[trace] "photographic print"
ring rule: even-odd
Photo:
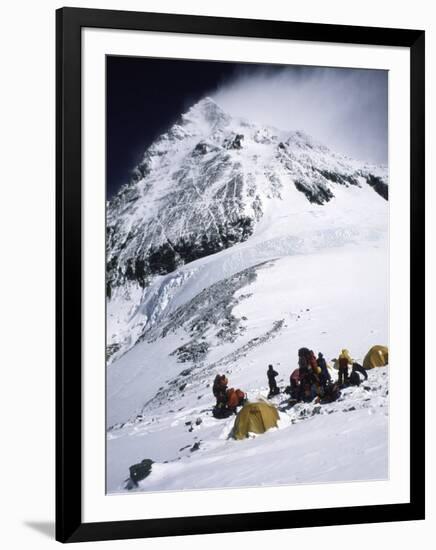
[[[389,301],[388,72],[383,70],[106,56],[107,159],[106,256],[106,489],[108,494],[388,480],[389,368],[388,363]]]

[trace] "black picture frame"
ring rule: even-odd
[[[56,540],[63,542],[89,541],[259,530],[317,526],[401,521],[424,519],[425,431],[424,419],[425,405],[422,391],[424,371],[420,369],[420,376],[410,376],[410,503],[321,509],[250,513],[227,515],[82,523],[82,444],[81,437],[82,405],[81,401],[82,295],[81,163],[82,159],[81,124],[82,115],[81,100],[81,29],[85,27],[228,36],[405,47],[410,49],[410,116],[411,266],[411,314],[410,349],[424,349],[424,314],[425,310],[424,279],[424,196],[425,80],[424,70],[425,32],[417,30],[334,25],[118,11],[70,8],[61,8],[56,12],[56,178],[57,182],[56,215],[56,268],[57,300],[56,319],[57,365],[56,396]]]

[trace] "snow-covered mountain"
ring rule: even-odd
[[[134,170],[132,179],[107,205],[107,294],[109,299],[108,352],[122,351],[134,344],[144,325],[153,320],[153,308],[142,309],[142,320],[136,316],[132,328],[132,306],[140,304],[157,278],[174,272],[181,266],[246,241],[263,225],[270,224],[271,216],[318,212],[316,206],[330,203],[344,188],[372,189],[380,196],[371,197],[375,203],[388,197],[387,172],[386,167],[363,164],[337,154],[300,132],[285,132],[229,117],[211,98],[205,98],[196,104],[145,152],[143,160]],[[365,206],[356,193],[356,209]],[[301,231],[301,227],[289,234],[295,237]],[[309,225],[308,220],[301,219],[300,224]]]
[[[122,490],[127,466],[148,457],[162,464],[149,479],[151,490],[180,487],[172,478],[181,467],[163,463],[180,459],[181,466],[194,461],[206,471],[192,487],[212,487],[206,473],[209,453],[225,453],[230,423],[212,419],[210,412],[214,400],[210,386],[217,372],[226,372],[232,386],[241,388],[251,396],[265,395],[266,367],[272,362],[286,386],[296,363],[298,347],[306,346],[324,352],[327,359],[335,357],[344,346],[360,361],[371,345],[388,342],[388,191],[387,168],[361,163],[337,154],[300,132],[286,132],[230,117],[209,97],[196,104],[146,151],[131,180],[107,205],[107,359],[108,490]],[[366,439],[353,438],[349,459],[355,461],[346,480],[386,477],[387,404],[374,405],[371,383],[362,398],[373,412],[372,425],[379,455],[372,468],[362,471],[359,458]],[[335,437],[335,422],[330,423],[331,433],[316,415],[312,428]],[[372,376],[379,397],[387,394],[387,376],[381,385],[380,374]],[[198,439],[200,429],[203,442],[196,453],[187,452]],[[317,478],[308,471],[298,480],[307,481]],[[281,423],[292,428],[286,411]],[[246,484],[250,484],[248,472],[241,472]],[[367,412],[359,412],[362,424]],[[342,467],[330,479],[338,479]]]

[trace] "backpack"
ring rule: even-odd
[[[212,413],[213,417],[219,419],[223,419],[228,417],[234,414],[233,410],[226,407],[219,407],[217,406],[213,408]]]
[[[349,377],[349,381],[350,385],[357,386],[359,386],[361,382],[359,374],[355,371],[353,370],[350,375]]]
[[[134,485],[137,486],[138,482],[146,478],[151,472],[153,460],[149,459],[144,459],[141,463],[130,466],[129,470],[130,474],[130,478]]]
[[[238,389],[237,388],[235,392],[239,400],[239,404],[240,404],[245,401],[246,397],[246,395],[242,390]]]

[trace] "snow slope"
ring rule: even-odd
[[[108,274],[111,286],[108,301],[107,433],[107,491],[124,491],[129,466],[148,457],[155,461],[151,475],[141,483],[139,490],[163,490],[387,478],[388,369],[373,371],[365,387],[346,390],[341,401],[317,408],[313,403],[286,410],[285,395],[274,399],[282,411],[279,429],[243,442],[228,439],[234,419],[216,420],[210,415],[214,400],[211,389],[215,374],[226,372],[231,386],[242,388],[252,400],[267,394],[266,368],[271,362],[279,373],[279,386],[286,386],[297,363],[297,349],[304,346],[323,352],[328,361],[346,347],[360,363],[371,345],[388,343],[388,204],[381,185],[387,186],[386,169],[366,167],[337,155],[298,132],[279,133],[230,118],[208,99],[195,106],[145,154],[145,165],[108,207]],[[143,258],[142,281],[135,277],[130,258]],[[219,193],[229,188],[236,169],[241,184],[234,187],[231,197]]]
[[[108,342],[109,361],[113,360],[135,344],[144,327],[154,320],[154,309],[149,300],[155,291],[162,295],[162,278],[169,274],[172,286],[180,284],[173,274],[181,267],[250,240],[250,254],[259,254],[251,247],[253,236],[260,247],[267,247],[271,255],[276,252],[297,253],[360,239],[356,232],[380,230],[375,221],[384,226],[388,192],[386,167],[366,165],[335,153],[302,133],[258,126],[246,121],[230,117],[209,97],[195,105],[145,152],[143,160],[135,170],[132,180],[107,204],[107,250]],[[138,308],[146,300],[147,306]]]
[[[141,487],[145,490],[214,486],[207,467],[230,452],[235,454],[228,468],[228,484],[251,485],[254,478],[245,470],[253,471],[254,464],[244,460],[253,453],[262,456],[244,442],[226,442],[234,419],[217,421],[210,415],[214,400],[210,385],[218,372],[226,372],[231,386],[243,388],[252,399],[267,395],[266,368],[271,362],[280,374],[279,385],[284,387],[297,362],[296,349],[305,344],[323,351],[327,359],[335,357],[343,346],[349,347],[354,358],[361,361],[372,343],[387,341],[386,253],[380,242],[366,248],[353,245],[306,255],[287,256],[263,263],[252,270],[255,275],[244,280],[249,284],[235,290],[226,280],[229,296],[220,288],[204,297],[209,307],[197,316],[187,307],[180,306],[186,317],[176,316],[175,327],[171,317],[153,330],[149,340],[144,340],[108,368],[108,491],[122,490],[129,465],[150,457],[159,464],[153,466],[153,475]],[[293,424],[286,423],[288,415],[298,415],[299,405],[295,411],[282,413],[282,427],[286,426],[288,435],[275,435],[263,452],[270,454],[276,451],[289,467],[266,473],[264,483],[283,483],[336,480],[386,478],[387,471],[387,377],[379,381],[383,368],[370,373],[370,390],[356,389],[356,399],[369,410],[348,414],[346,419],[314,418],[310,433],[293,431]],[[179,363],[173,351],[193,340],[191,324],[206,321],[199,339],[210,344],[209,352],[204,360]],[[199,465],[193,465],[191,471],[196,480],[192,485],[187,471],[177,482],[180,465],[164,467],[163,462],[181,459],[180,464],[192,463],[208,451],[203,461],[204,477],[199,476]],[[325,455],[322,464],[313,469],[304,457],[317,442],[319,454]],[[226,326],[229,317],[219,314],[217,323],[211,312],[222,311],[222,301],[230,302],[233,321],[227,340]],[[350,408],[355,402],[348,402],[322,406],[322,410]],[[340,459],[329,451],[337,447],[338,439],[343,452]],[[201,312],[203,302],[196,295],[194,312]],[[193,444],[201,439],[200,450],[190,453]],[[284,460],[281,448],[291,445]],[[301,468],[296,466],[297,454]],[[153,476],[159,471],[159,481]]]
[[[322,350],[327,358],[336,357],[343,346],[350,346],[353,354],[362,359],[373,342],[387,342],[387,267],[384,247],[363,248],[350,245],[339,250],[322,251],[317,254],[289,256],[259,264],[243,279],[244,287],[235,289],[227,277],[223,285],[215,288],[208,281],[205,289],[193,298],[194,308],[190,301],[179,306],[172,315],[168,311],[143,340],[121,358],[108,367],[108,427],[126,421],[135,414],[164,386],[165,400],[174,395],[179,400],[179,391],[169,391],[164,384],[177,386],[176,380],[180,373],[191,367],[196,378],[201,371],[207,372],[208,381],[222,368],[253,356],[252,363],[258,363],[259,373],[243,371],[242,376],[232,383],[247,388],[247,380],[257,388],[264,380],[265,363],[279,364],[290,370],[296,361],[296,350],[308,341],[315,350]],[[206,341],[209,345],[208,353],[199,361],[179,362],[173,352],[188,343]],[[258,345],[252,340],[266,336],[267,340]],[[276,324],[280,324],[280,328],[267,337]],[[231,310],[230,315],[224,312],[228,303]],[[182,377],[183,381],[191,381],[189,374]],[[213,312],[218,312],[218,319],[213,318]],[[202,325],[200,332],[194,325]],[[186,293],[193,293],[190,286]],[[259,356],[261,350],[265,357]]]
[[[155,460],[150,476],[141,482],[136,490],[149,491],[253,486],[386,479],[388,475],[388,382],[387,367],[369,372],[369,380],[358,388],[347,388],[337,402],[321,405],[300,403],[289,409],[284,396],[277,396],[272,400],[280,409],[280,419],[278,428],[242,441],[236,441],[230,437],[234,419],[216,420],[202,404],[171,413],[164,413],[126,424],[123,428],[108,432],[108,492],[125,492],[128,467],[146,457]],[[268,392],[265,387],[261,392],[249,392],[253,399]],[[200,448],[194,450],[196,443]]]

